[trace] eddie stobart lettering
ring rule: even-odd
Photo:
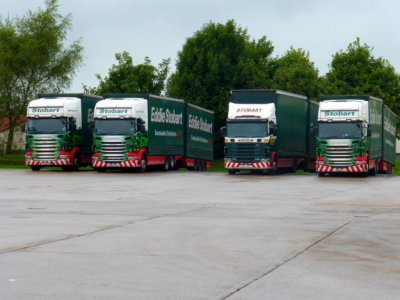
[[[35,107],[33,108],[32,109],[32,113],[56,113],[60,112],[60,108],[39,108]]]
[[[325,117],[352,117],[356,116],[356,111],[325,111],[324,114]]]
[[[209,123],[205,120],[204,120],[200,117],[189,114],[189,125],[188,123],[189,128],[196,129],[204,132],[211,133],[212,133],[212,123]]]
[[[176,113],[175,110],[170,111],[169,109],[164,110],[163,108],[159,107],[152,107],[151,110],[151,121],[154,122],[171,124],[175,124],[179,125],[183,124],[183,113]]]
[[[114,109],[116,108],[111,109],[101,108],[100,110],[99,108],[99,113],[102,114],[126,114],[128,113],[128,109]]]

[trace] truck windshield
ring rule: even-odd
[[[57,134],[66,133],[67,129],[67,122],[66,118],[29,118],[27,122],[27,133],[30,134]]]
[[[228,122],[227,125],[227,136],[230,137],[234,138],[243,137],[264,137],[268,136],[268,123],[262,122]]]
[[[330,123],[321,122],[319,125],[319,139],[341,139],[362,138],[362,126],[361,122],[334,122]]]
[[[101,119],[99,120],[95,120],[94,134],[97,135],[133,135],[135,132],[136,123],[135,120],[129,119]]]

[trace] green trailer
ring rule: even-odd
[[[192,168],[198,170],[204,170],[212,161],[212,143],[210,144],[208,133],[203,130],[212,130],[212,120],[209,116],[210,112],[199,107],[185,103],[184,100],[147,94],[131,93],[127,94],[104,94],[105,99],[96,105],[95,114],[95,136],[96,140],[94,144],[95,152],[93,156],[93,166],[100,171],[109,168],[139,168],[143,171],[150,165],[160,165],[165,171],[182,167]],[[195,126],[199,125],[199,128],[189,128],[189,125]]]
[[[315,170],[316,148],[316,139],[315,135],[318,125],[318,114],[319,102],[315,101],[308,99],[307,127],[307,132],[306,130],[307,138],[307,157],[304,163],[304,168],[308,170]]]
[[[192,104],[186,103],[186,122],[185,145],[185,160],[184,165],[189,168],[198,169],[204,169],[211,166],[211,162],[213,161],[213,133],[214,113],[211,111]]]
[[[241,170],[261,171],[268,170],[276,171],[283,168],[294,170],[308,158],[313,159],[312,151],[309,151],[308,143],[312,142],[313,137],[309,133],[311,120],[315,120],[316,111],[314,107],[309,108],[310,103],[305,96],[278,90],[233,90],[229,108],[225,138],[225,167],[231,175]]]
[[[26,164],[31,166],[32,170],[37,171],[43,167],[52,166],[58,166],[65,170],[72,170],[77,169],[81,166],[90,165],[92,152],[92,141],[93,115],[95,104],[103,98],[98,96],[80,93],[69,93],[65,94],[39,94],[38,99],[31,101],[28,105],[28,109],[27,113],[28,119],[26,131]]]
[[[380,171],[384,173],[391,173],[394,171],[394,167],[396,162],[396,126],[397,118],[396,114],[392,111],[385,105],[383,107],[383,127],[382,150],[382,162],[380,167]]]

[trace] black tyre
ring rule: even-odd
[[[237,171],[238,170],[230,169],[228,171],[229,176],[230,175],[235,175]]]
[[[170,170],[176,170],[176,165],[175,156],[170,156],[169,162],[169,166]]]
[[[34,171],[40,171],[41,167],[42,166],[31,166],[31,170]]]
[[[169,170],[170,162],[170,158],[168,157],[166,157],[164,164],[162,168],[163,171],[168,172]]]
[[[140,167],[139,168],[139,172],[143,173],[144,172],[146,171],[147,167],[147,157],[144,155],[143,154],[141,161]]]
[[[318,176],[321,177],[325,177],[326,176],[325,172],[318,172]]]

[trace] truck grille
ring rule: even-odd
[[[106,143],[104,140],[101,144],[100,148],[102,155],[102,160],[106,161],[107,162],[117,162],[124,161],[126,160],[126,156],[127,150],[126,143],[123,141],[107,141]]]
[[[235,160],[236,161],[244,161],[242,162],[254,161],[259,160],[266,157],[266,153],[264,145],[260,143],[232,143],[227,147],[229,147],[229,151],[228,153],[231,159]]]
[[[327,147],[326,153],[327,153],[328,164],[333,167],[345,167],[349,166],[353,164],[352,159],[353,161],[353,147],[351,146],[332,146],[332,145]]]
[[[36,136],[33,141],[31,146],[34,159],[39,160],[54,160],[58,159],[58,154],[60,150],[60,146],[58,145],[57,140],[53,137],[40,136]]]

